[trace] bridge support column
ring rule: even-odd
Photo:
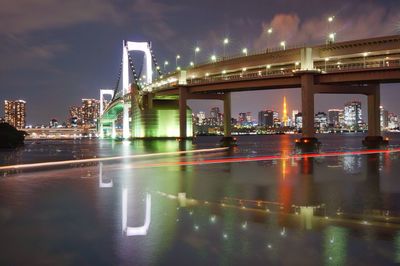
[[[129,120],[129,105],[126,103],[124,103],[123,110],[123,126],[122,124],[123,130],[123,139],[129,139],[130,135]]]
[[[296,141],[296,146],[302,149],[307,150],[312,150],[319,146],[320,144],[315,136],[314,121],[314,95],[315,93],[314,76],[312,73],[304,73],[301,77],[301,86],[302,108],[302,138]]]
[[[223,98],[224,108],[224,136],[222,140],[221,141],[221,146],[236,146],[236,139],[232,137],[231,132],[231,94],[232,93],[229,92],[225,93]]]
[[[381,135],[380,120],[380,85],[376,85],[368,95],[367,94],[368,100],[368,136],[364,139],[363,144],[370,148],[376,148],[382,146],[388,145],[388,140],[383,138]]]
[[[179,135],[181,139],[185,139],[187,136],[186,131],[187,133],[187,93],[186,88],[182,87],[180,87],[179,90],[179,119],[180,135]]]

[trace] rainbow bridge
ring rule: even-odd
[[[302,105],[302,140],[309,142],[315,141],[314,116],[314,95],[319,93],[332,94],[362,94],[368,96],[368,136],[365,140],[382,142],[380,127],[380,83],[400,83],[400,35],[366,39],[310,46],[281,47],[244,55],[214,58],[210,61],[166,74],[162,74],[149,42],[123,42],[123,48],[121,69],[116,88],[112,90],[102,90],[100,97],[102,102],[104,94],[112,95],[112,102],[101,113],[99,124],[100,137],[117,137],[116,121],[121,121],[122,129],[121,137],[125,139],[136,138],[192,138],[192,113],[186,104],[189,99],[204,99],[221,100],[224,104],[224,138],[231,138],[231,93],[242,91],[300,88]],[[140,51],[144,52],[143,68],[146,72],[138,74],[129,51]]]

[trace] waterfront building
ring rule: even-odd
[[[399,128],[399,124],[398,117],[397,115],[393,113],[389,113],[388,116],[388,129],[397,129]]]
[[[343,109],[329,109],[328,112],[328,122],[330,126],[337,128],[342,126],[343,124],[343,120],[344,116],[343,113]]]
[[[326,130],[328,127],[328,121],[327,114],[324,112],[317,112],[319,113],[315,114],[314,121],[314,126],[317,130],[321,132],[326,131]]]
[[[201,125],[205,122],[206,116],[205,117],[205,112],[201,111],[197,114],[197,120],[198,118],[197,122],[200,126]]]
[[[223,122],[223,116],[220,112],[220,111],[219,107],[213,107],[210,112],[210,117],[212,125],[217,126],[221,126]]]
[[[301,129],[302,127],[302,113],[300,112],[296,114],[295,117],[295,121],[294,119],[295,126],[297,129]]]
[[[24,128],[25,128],[26,124],[26,101],[22,100],[17,100],[13,101],[9,100],[5,100],[4,103],[4,111],[5,115],[4,120],[11,125],[19,129]]]
[[[388,110],[384,109],[384,107],[382,106],[380,106],[380,122],[381,130],[386,130],[388,129],[389,119],[389,114]]]
[[[263,110],[258,113],[258,125],[260,126],[273,127],[274,123],[274,111],[270,110]]]
[[[82,110],[81,114],[82,114],[81,120],[82,118],[82,123],[83,125],[92,126],[96,126],[98,117],[99,117],[100,104],[99,100],[95,99],[82,99]]]
[[[292,114],[291,123],[292,121],[291,126],[294,127],[295,127],[295,126],[296,122],[295,124],[296,116],[299,112],[299,110],[292,110]]]
[[[359,129],[361,124],[362,124],[362,115],[361,102],[359,101],[353,101],[346,103],[346,104],[344,108],[344,120],[345,126],[351,130],[357,130]]]
[[[49,125],[50,128],[57,128],[59,125],[58,120],[53,118],[53,119],[50,120]]]

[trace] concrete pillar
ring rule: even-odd
[[[368,136],[381,136],[380,119],[380,85],[376,85],[372,93],[368,95]]]
[[[180,138],[186,138],[187,136],[187,102],[187,89],[183,87],[180,87],[179,90],[179,118],[180,134]]]
[[[302,106],[302,132],[303,138],[312,138],[315,136],[314,123],[314,78],[313,74],[303,74],[301,77],[301,84]]]
[[[231,94],[232,93],[228,92],[224,94],[224,137],[231,137]]]
[[[130,135],[129,120],[129,104],[125,103],[124,102],[123,109],[123,139],[129,139]]]
[[[301,70],[314,70],[313,60],[312,53],[312,48],[302,48],[301,51]]]
[[[111,137],[113,139],[117,138],[116,137],[116,130],[115,121],[112,121]]]

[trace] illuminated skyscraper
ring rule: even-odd
[[[258,125],[261,126],[273,127],[274,123],[274,112],[271,110],[266,110],[264,111],[260,111],[258,114]]]
[[[361,123],[362,125],[362,117],[361,102],[359,101],[353,101],[346,104],[344,110],[344,121],[346,126],[353,130],[358,130],[360,126]]]
[[[341,109],[329,109],[328,112],[328,122],[331,126],[335,127],[339,127],[342,126],[343,120],[343,110]]]
[[[389,120],[389,114],[388,110],[384,109],[383,106],[380,106],[380,122],[381,130],[386,130],[388,128]]]
[[[82,99],[82,108],[81,106],[82,114],[82,124],[91,126],[95,126],[97,122],[99,115],[100,104],[99,100],[93,99]]]
[[[283,107],[282,125],[285,126],[289,126],[289,120],[287,114],[287,109],[286,96],[284,96]]]
[[[18,100],[14,101],[5,100],[4,103],[4,110],[5,114],[4,121],[17,128],[24,128],[26,125],[26,102],[22,100]]]

